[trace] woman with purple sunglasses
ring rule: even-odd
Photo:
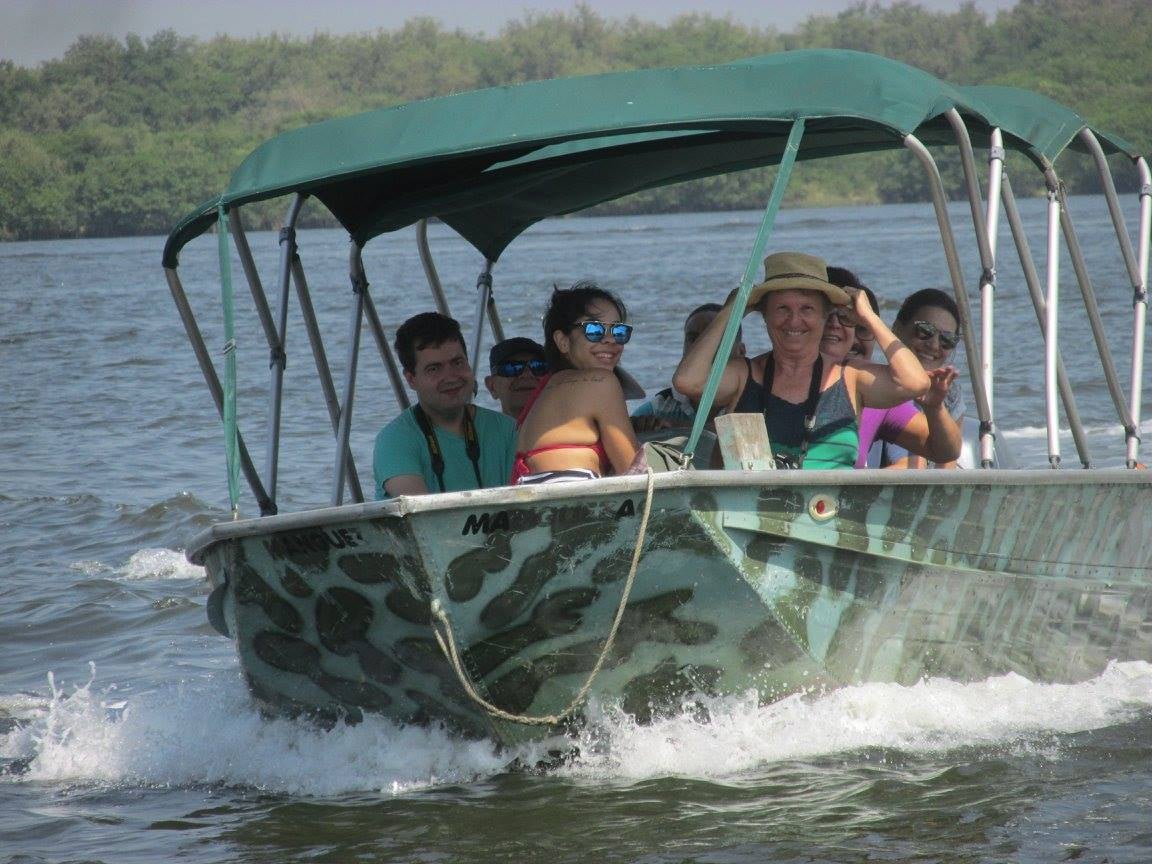
[[[517,449],[511,482],[515,484],[538,484],[597,478],[601,476],[626,473],[640,450],[629,418],[624,393],[616,372],[625,346],[632,336],[632,326],[626,323],[625,305],[613,294],[586,280],[566,290],[555,289],[544,318],[544,354],[552,373],[542,379],[518,419]]]

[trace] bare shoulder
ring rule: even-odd
[[[623,398],[623,389],[618,379],[611,371],[605,370],[563,370],[554,374],[551,385],[558,389],[566,391],[577,390],[585,390],[603,395],[618,394]]]

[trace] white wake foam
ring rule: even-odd
[[[692,711],[644,727],[616,714],[602,715],[597,724],[607,731],[608,747],[591,740],[579,759],[566,770],[581,776],[637,779],[669,775],[714,778],[730,776],[770,763],[805,759],[872,748],[890,748],[911,753],[944,752],[970,746],[1030,747],[1039,741],[1045,747],[1052,733],[1072,733],[1114,725],[1152,707],[1152,663],[1113,663],[1100,677],[1075,685],[1038,684],[1013,674],[966,685],[943,679],[926,680],[909,687],[890,684],[868,684],[844,688],[819,697],[797,696],[759,707],[754,698],[706,700],[707,719]]]
[[[80,686],[58,686],[50,675],[51,697],[7,735],[0,736],[0,759],[28,759],[27,771],[12,779],[140,786],[236,785],[294,794],[327,795],[369,790],[396,793],[497,774],[507,761],[489,743],[456,741],[440,729],[401,727],[376,717],[355,726],[339,725],[327,731],[308,723],[261,717],[236,674],[221,674],[184,686],[121,698],[113,688],[100,689],[94,677]]]
[[[514,758],[533,765],[548,749],[543,744],[503,753],[488,743],[462,741],[439,729],[401,727],[379,718],[323,731],[308,723],[260,717],[236,672],[222,673],[151,693],[119,694],[114,685],[101,686],[94,670],[92,679],[80,685],[58,685],[50,678],[50,695],[30,703],[27,697],[0,697],[0,713],[21,718],[16,726],[0,736],[0,759],[24,761],[28,769],[1,782],[49,781],[138,786],[229,785],[293,794],[324,796],[364,791],[403,793],[446,784],[466,783],[502,772]],[[972,746],[1004,747],[1011,751],[1054,750],[1054,736],[1116,725],[1152,708],[1152,663],[1114,663],[1100,677],[1075,685],[1036,684],[1013,674],[967,685],[934,678],[909,687],[876,683],[845,688],[819,697],[797,695],[763,707],[752,698],[707,699],[708,719],[691,712],[644,727],[613,711],[595,713],[575,759],[558,770],[575,780],[622,781],[671,776],[724,779],[774,763],[887,747],[909,753],[941,753]]]
[[[204,568],[190,563],[183,552],[162,548],[146,548],[133,553],[127,561],[119,566],[112,566],[98,561],[84,560],[73,563],[70,568],[89,576],[102,577],[124,581],[203,580],[205,576]]]
[[[146,548],[133,553],[129,560],[117,570],[118,577],[127,581],[142,580],[202,580],[205,576],[204,567],[195,565],[188,561],[183,552],[162,548]]]

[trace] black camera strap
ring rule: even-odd
[[[797,468],[801,468],[809,448],[811,437],[815,427],[815,417],[820,395],[820,387],[823,375],[823,358],[819,353],[814,364],[808,394],[804,408],[804,421],[798,460]],[[773,352],[769,352],[765,366],[763,389],[765,396],[765,408],[768,399],[771,395],[774,377],[774,359]]]
[[[432,465],[433,472],[436,476],[440,492],[446,491],[444,479],[445,463],[442,451],[430,420],[418,402],[412,409],[413,416],[425,437]],[[477,482],[477,488],[483,488],[479,462],[480,458],[480,449],[478,437],[472,415],[473,406],[469,405],[464,408],[462,423],[467,455],[472,464]]]

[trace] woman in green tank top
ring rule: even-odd
[[[858,415],[863,407],[887,408],[926,393],[930,382],[920,363],[874,312],[862,292],[849,292],[829,282],[824,260],[804,253],[776,253],[765,258],[765,280],[752,288],[745,313],[757,311],[763,318],[774,349],[751,360],[731,359],[724,368],[714,403],[729,413],[763,413],[777,464],[812,469],[850,468],[855,466],[858,443]],[[861,322],[870,328],[889,365],[857,369],[820,354],[820,345],[826,320],[834,306],[850,304]],[[695,400],[703,393],[709,370],[732,310],[735,291],[678,367],[673,380],[676,389]]]

